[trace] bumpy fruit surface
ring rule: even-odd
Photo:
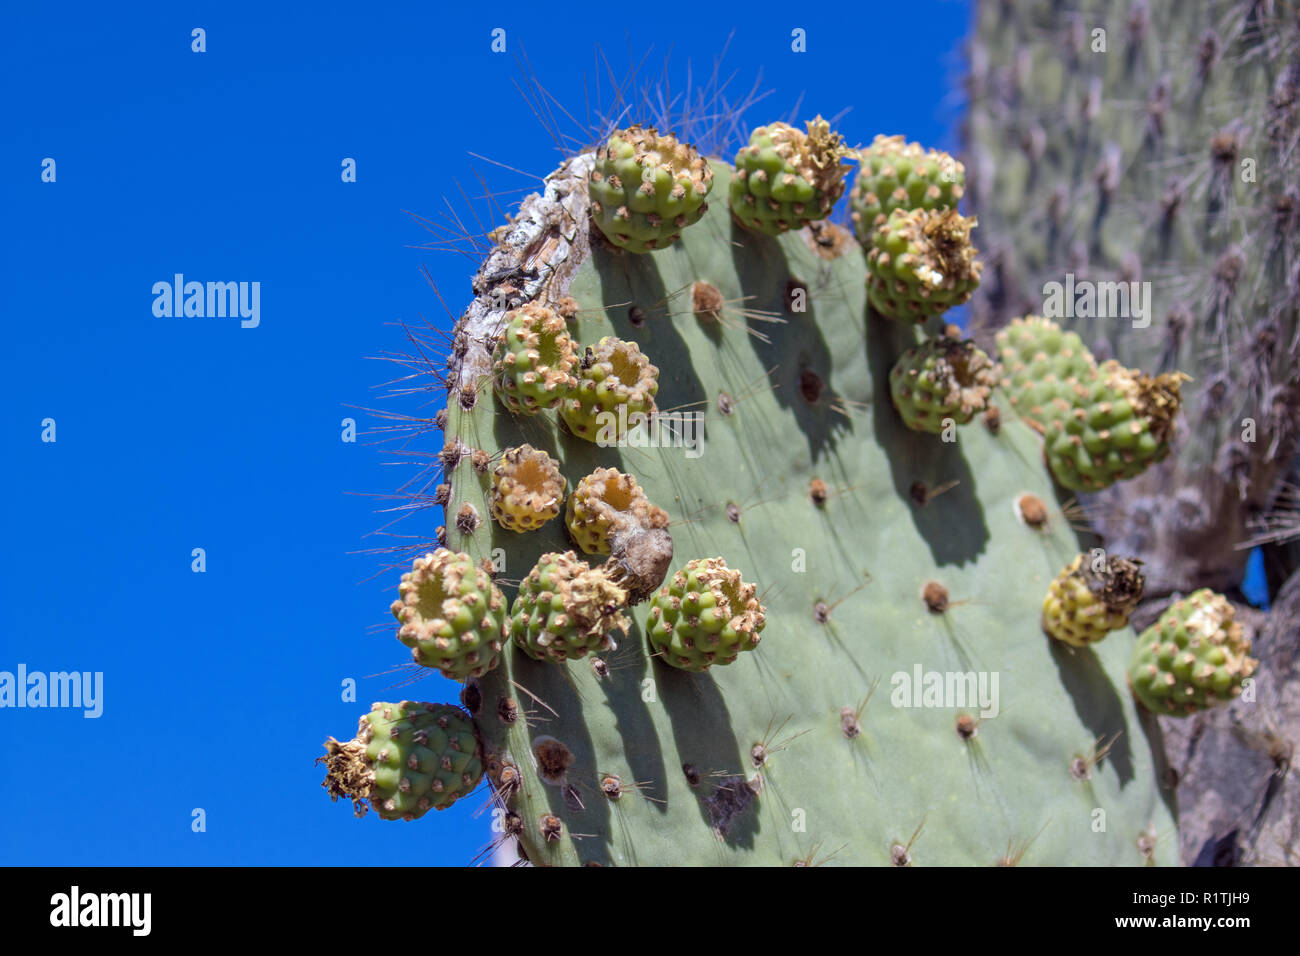
[[[855,232],[863,244],[869,244],[875,228],[884,222],[894,210],[957,208],[964,191],[965,173],[964,166],[947,153],[933,149],[925,150],[919,144],[906,142],[903,136],[877,135],[871,146],[859,153],[860,170],[850,197]]]
[[[712,186],[713,170],[694,148],[670,135],[659,135],[655,129],[634,126],[616,132],[598,149],[588,185],[593,219],[603,234],[616,246],[638,254],[666,247],[679,239],[681,230],[697,222],[707,210],[706,198]]]
[[[1072,490],[1097,490],[1140,473],[1151,464],[1163,460],[1169,452],[1169,440],[1180,404],[1180,386],[1187,376],[1177,372],[1150,377],[1110,360],[1088,374],[1073,390],[1075,394],[1072,408],[1062,410],[1045,425],[1045,453],[1050,471],[1061,485]]]
[[[537,564],[521,584],[512,610],[511,631],[516,645],[535,660],[563,661],[585,657],[589,652],[609,650],[616,646],[611,632],[615,629],[626,631],[627,621],[620,610],[627,602],[627,591],[614,583],[604,569],[591,567],[570,552],[543,554]]]
[[[956,424],[964,424],[985,407],[992,388],[998,382],[998,370],[988,356],[971,341],[945,336],[927,341],[903,354],[890,372],[890,390],[893,403],[907,427],[913,430],[938,434],[944,430],[946,420],[950,419]]]
[[[745,227],[773,237],[827,217],[844,191],[846,169],[840,160],[850,152],[827,122],[818,117],[806,124],[807,133],[777,121],[754,130],[747,145],[738,151],[729,190],[729,201],[733,215]]]
[[[646,630],[652,648],[668,664],[689,671],[703,671],[714,665],[731,664],[741,652],[757,647],[766,621],[766,610],[757,598],[755,585],[743,582],[740,571],[728,568],[723,558],[693,559],[681,570],[652,599]]]
[[[502,402],[512,413],[531,415],[556,406],[577,383],[573,373],[578,361],[577,349],[568,332],[564,318],[549,309],[534,302],[506,314],[506,326],[496,347],[493,374],[495,391]]]
[[[573,539],[586,554],[607,555],[611,553],[610,532],[630,525],[641,528],[667,528],[670,520],[663,509],[651,504],[634,476],[621,472],[615,468],[599,468],[579,481],[568,500],[566,512],[566,524]]]
[[[1184,599],[1174,602],[1158,621],[1138,638],[1128,673],[1129,682],[1136,697],[1151,711],[1157,714],[1182,717],[1241,695],[1243,681],[1254,673],[1258,662],[1249,657],[1250,645],[1239,622],[1234,621],[1234,608],[1225,598],[1208,589],[1201,589]]]
[[[968,300],[979,283],[982,265],[975,257],[979,251],[970,243],[970,231],[976,224],[975,219],[964,217],[951,208],[935,211],[919,209],[911,211],[896,210],[872,234],[868,257],[868,297],[874,309],[888,318],[922,322]]]
[[[470,714],[452,705],[404,701],[372,704],[371,712],[360,719],[356,738],[345,744],[331,738],[326,743],[327,755],[319,759],[328,765],[325,786],[334,800],[341,796],[352,799],[357,816],[365,815],[367,802],[383,820],[414,820],[431,810],[443,810],[475,789],[483,776],[481,750]]]
[[[497,666],[506,636],[505,598],[484,569],[476,565],[468,555],[442,548],[415,561],[411,571],[403,574],[399,588],[400,598],[392,603],[390,610],[400,624],[397,634],[400,641],[412,649],[412,656],[416,663],[439,670],[446,677],[456,680],[482,676]]]
[[[1053,321],[1037,316],[1028,316],[1015,319],[995,336],[1004,375],[1001,383],[1014,410],[1041,429],[1074,404],[1076,386],[1092,377],[1097,364],[1077,333],[1064,331]]]
[[[1136,561],[1117,557],[1100,557],[1095,561],[1088,555],[1080,554],[1052,581],[1043,605],[1043,628],[1049,636],[1076,647],[1083,647],[1101,640],[1110,632],[1127,626],[1130,615],[1141,599],[1144,587],[1144,580]]]
[[[519,532],[535,530],[559,514],[567,483],[559,469],[559,463],[545,452],[525,444],[506,450],[493,472],[493,481],[489,502],[492,515],[502,527]]]
[[[601,444],[612,444],[623,439],[629,431],[656,411],[655,396],[658,390],[658,370],[640,350],[636,343],[608,336],[585,350],[574,387],[560,405],[560,415],[574,435]]]

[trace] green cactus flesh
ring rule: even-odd
[[[996,431],[975,420],[951,443],[907,428],[890,402],[888,372],[921,335],[920,326],[883,319],[868,307],[866,255],[851,244],[829,259],[805,229],[773,237],[742,229],[718,203],[667,249],[632,255],[587,237],[587,154],[571,159],[522,207],[476,282],[476,295],[458,328],[446,425],[448,514],[487,510],[493,476],[474,461],[526,443],[556,458],[571,490],[600,466],[634,475],[649,500],[669,513],[673,552],[666,585],[693,560],[720,558],[755,588],[766,614],[761,643],[724,665],[697,672],[672,666],[650,644],[655,597],[625,609],[630,628],[616,649],[563,663],[535,659],[514,641],[470,692],[490,779],[521,849],[534,864],[788,864],[813,862],[993,865],[1013,840],[1030,841],[1025,864],[1134,864],[1176,861],[1176,840],[1164,839],[1144,855],[1139,837],[1173,830],[1144,728],[1124,678],[1133,632],[1121,629],[1095,647],[1072,651],[1043,635],[1040,610],[1050,582],[1081,549],[1064,515],[1054,508],[1031,522],[1017,501],[1055,501],[1038,434],[1011,416]],[[548,303],[577,299],[569,331],[582,346],[612,335],[635,342],[659,369],[659,408],[703,413],[702,444],[693,444],[689,418],[660,426],[657,444],[602,445],[568,433],[553,411],[516,416],[492,396],[490,354],[505,311],[497,301],[505,263],[545,242],[554,250],[517,294]],[[505,556],[497,581],[509,592],[545,555],[573,549],[561,520],[522,535],[488,522],[447,522],[447,545],[478,560]],[[967,674],[998,690],[998,715],[982,715],[978,699],[934,698],[934,680],[965,693]],[[701,280],[718,290],[721,321],[709,321],[680,301]],[[1100,737],[1118,740],[1084,781],[1069,771]],[[717,188],[729,191],[732,169],[715,161]]]

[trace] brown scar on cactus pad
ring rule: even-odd
[[[565,784],[568,771],[572,766],[576,758],[565,744],[552,736],[540,735],[533,742],[532,747],[540,775],[546,782],[556,785]]]
[[[545,452],[525,445],[507,449],[493,472],[493,483],[489,501],[493,518],[504,528],[518,532],[535,530],[559,514],[565,491],[566,482],[559,469],[559,463]]]
[[[696,317],[703,321],[720,321],[725,302],[721,292],[713,285],[700,279],[692,287],[692,307]]]
[[[763,777],[758,775],[748,780],[742,775],[733,775],[721,779],[705,802],[713,830],[720,839],[725,839],[728,833],[737,820],[746,814],[763,789]]]
[[[979,721],[975,720],[971,715],[963,713],[958,715],[955,726],[956,734],[964,741],[968,741],[977,735]]]
[[[1030,493],[1023,493],[1015,499],[1013,503],[1014,513],[1020,522],[1036,530],[1040,530],[1046,526],[1048,519],[1048,510],[1042,499]]]
[[[924,584],[921,595],[924,603],[929,611],[934,614],[940,614],[946,612],[950,606],[949,590],[938,582],[930,579]]]

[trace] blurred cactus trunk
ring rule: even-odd
[[[1013,316],[1045,314],[1078,333],[1095,354],[1158,373],[1179,369],[1191,374],[1171,457],[1141,476],[1084,499],[1091,520],[1112,549],[1142,558],[1149,596],[1240,585],[1251,545],[1285,537],[1296,529],[1299,500],[1287,480],[1300,432],[1300,268],[1296,164],[1300,99],[1300,4],[1232,0],[1180,3],[1133,0],[983,0],[977,4],[969,58],[967,152],[969,210],[978,216],[986,264],[983,282],[972,303],[972,328],[985,345]],[[1051,282],[1082,295],[1061,310]],[[1281,561],[1287,552],[1270,547],[1267,557]],[[1270,568],[1274,583],[1292,568]]]

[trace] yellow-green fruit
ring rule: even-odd
[[[581,658],[594,651],[612,650],[616,646],[612,634],[615,629],[626,631],[628,624],[620,609],[627,603],[627,591],[613,582],[605,569],[591,567],[569,551],[544,554],[521,584],[512,610],[511,633],[517,646],[535,660],[560,662]]]
[[[735,218],[745,227],[772,236],[826,218],[844,191],[847,168],[840,161],[851,153],[843,144],[842,138],[832,131],[828,123],[819,116],[807,124],[807,133],[782,122],[774,122],[754,130],[747,145],[736,154],[734,174],[729,187],[730,207]]]
[[[1186,598],[1174,602],[1156,622],[1138,638],[1128,672],[1129,684],[1138,700],[1149,710],[1157,714],[1180,717],[1229,701],[1242,694],[1243,682],[1254,674],[1259,662],[1249,657],[1250,643],[1240,623],[1234,620],[1234,608],[1226,598],[1208,589],[1201,589]]]
[[[482,676],[498,665],[507,628],[505,599],[486,571],[465,554],[440,548],[435,552],[415,560],[411,571],[403,574],[399,588],[400,598],[392,603],[390,610],[400,624],[397,634],[400,641],[412,649],[412,658],[420,665],[437,669],[446,677],[456,680]]]
[[[650,428],[649,417],[656,412],[655,398],[658,388],[658,370],[640,350],[636,343],[609,336],[600,339],[596,345],[587,347],[580,364],[576,385],[560,405],[560,416],[574,435],[604,446],[613,445],[625,438],[627,432],[643,424]]]
[[[1083,647],[1101,640],[1110,632],[1127,626],[1130,615],[1141,599],[1145,583],[1136,560],[1108,556],[1099,550],[1091,555],[1080,554],[1052,581],[1043,605],[1043,628],[1049,636],[1076,647]]]
[[[599,468],[579,481],[573,493],[569,496],[566,511],[566,525],[573,539],[585,554],[606,555],[611,553],[610,533],[629,527],[650,528],[666,528],[670,524],[665,510],[651,504],[635,478],[614,468]]]
[[[619,247],[638,254],[666,247],[679,239],[681,230],[698,221],[708,209],[705,200],[712,186],[713,169],[694,148],[670,135],[660,135],[655,129],[634,126],[615,132],[597,152],[588,187],[593,220],[608,240]]]
[[[703,671],[714,665],[734,663],[740,652],[756,648],[766,621],[766,610],[757,598],[755,585],[744,582],[739,571],[728,568],[724,559],[716,558],[690,560],[653,598],[646,626],[647,635],[654,652],[671,666],[690,671]]]
[[[934,210],[918,209],[911,211],[896,210],[874,231],[868,253],[868,298],[873,308],[883,316],[897,320],[922,322],[968,300],[979,284],[982,264],[975,258],[979,251],[970,243],[970,231],[976,224],[976,219],[962,216],[953,209]]]
[[[493,472],[493,481],[489,502],[492,515],[502,527],[519,533],[535,530],[559,514],[567,483],[559,469],[559,463],[545,452],[525,444],[506,450]]]
[[[330,737],[326,744],[326,756],[318,759],[328,765],[325,785],[333,799],[350,798],[359,817],[365,814],[367,802],[384,820],[414,820],[431,810],[443,810],[475,789],[483,775],[481,748],[470,715],[454,705],[403,701],[394,703],[374,703],[370,712],[359,720],[357,738],[344,744]]]
[[[512,413],[532,415],[548,408],[554,408],[577,383],[573,373],[578,363],[577,349],[568,332],[565,318],[538,303],[529,303],[506,314],[505,324],[494,354],[493,380],[496,393],[502,402]]]

